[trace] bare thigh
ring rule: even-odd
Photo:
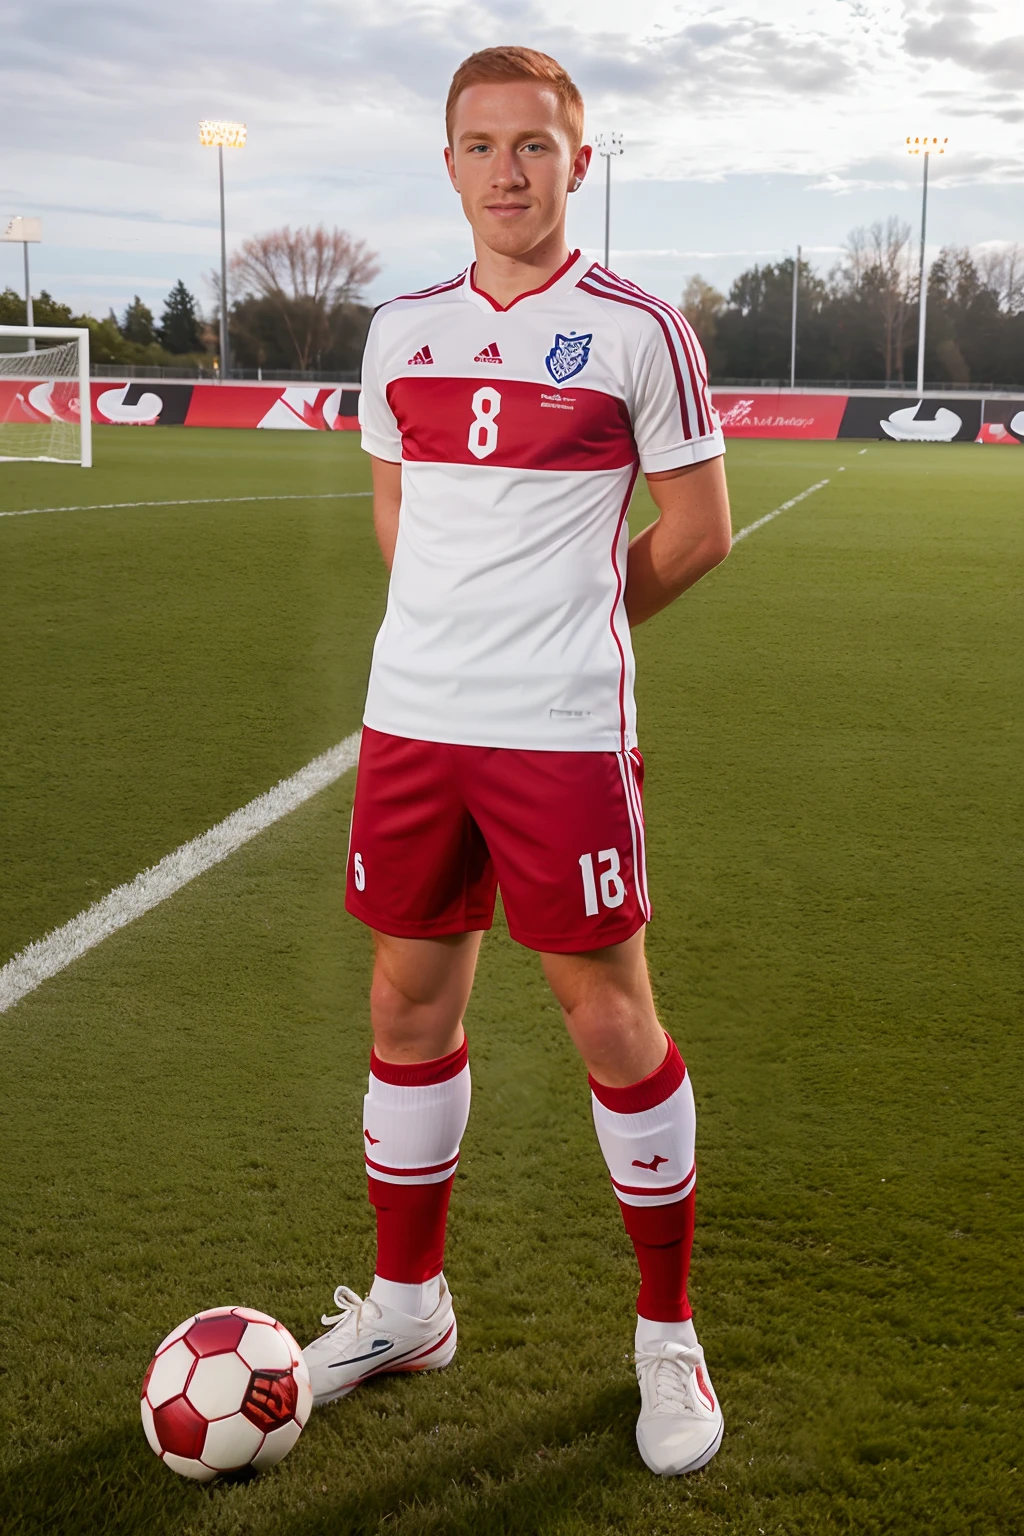
[[[382,1060],[402,1064],[433,1060],[458,1048],[464,1039],[463,1018],[471,993],[482,935],[479,931],[437,939],[414,939],[397,937],[374,931],[375,960],[370,1001],[375,1050]]]
[[[561,1007],[566,1026],[591,1075],[608,1086],[626,1086],[640,1080],[661,1065],[666,1053],[666,1037],[655,1010],[644,949],[645,931],[643,927],[627,941],[594,951],[572,954],[543,954],[541,958],[547,980]]]

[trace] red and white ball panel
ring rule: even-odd
[[[284,1331],[262,1322],[249,1322],[236,1348],[237,1355],[253,1370],[264,1369],[290,1370],[295,1363],[291,1337]]]
[[[201,1480],[252,1465],[260,1469],[273,1465],[294,1445],[312,1409],[312,1393],[308,1371],[296,1341],[282,1325],[264,1313],[246,1308],[217,1308],[195,1315],[170,1333],[160,1345],[143,1381],[140,1407],[144,1430],[150,1446],[176,1473]]]
[[[147,1440],[151,1448],[159,1457],[162,1453],[162,1447],[156,1434],[153,1416],[153,1411],[147,1399],[144,1395],[141,1400],[141,1413],[144,1430]]]
[[[195,1356],[183,1339],[179,1339],[163,1352],[157,1354],[144,1390],[150,1404],[154,1409],[183,1393],[196,1361]]]
[[[201,1458],[205,1465],[219,1471],[228,1471],[248,1466],[264,1444],[265,1433],[242,1414],[234,1413],[208,1425]]]
[[[237,1413],[248,1389],[253,1368],[234,1352],[205,1356],[196,1362],[187,1387],[187,1400],[209,1422]]]
[[[258,1471],[264,1470],[275,1464],[284,1457],[298,1439],[303,1426],[297,1421],[293,1421],[267,1433],[262,1446],[250,1463]]]
[[[180,1475],[199,1481],[209,1481],[218,1475],[217,1470],[206,1466],[198,1461],[173,1455],[172,1453],[165,1453],[162,1458],[165,1464]]]

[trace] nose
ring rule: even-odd
[[[527,181],[521,161],[512,148],[498,151],[492,166],[492,183],[497,190],[510,190],[524,186]]]

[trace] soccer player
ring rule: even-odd
[[[360,406],[363,445],[372,458],[375,530],[391,577],[386,614],[375,644],[364,719],[347,873],[347,909],[373,930],[372,1057],[362,1136],[377,1230],[376,1272],[366,1299],[341,1284],[325,1333],[305,1349],[317,1403],[332,1401],[377,1373],[441,1368],[454,1357],[457,1325],[442,1267],[447,1209],[471,1101],[464,1024],[479,949],[500,886],[512,938],[536,951],[588,1073],[597,1136],[641,1271],[634,1358],[642,1397],[636,1440],[647,1467],[666,1476],[701,1468],[718,1450],[724,1424],[685,1291],[693,1236],[695,1112],[689,1074],[655,1012],[643,948],[649,916],[630,628],[652,617],[719,563],[731,547],[722,435],[708,396],[703,355],[692,331],[675,309],[567,247],[566,206],[590,165],[580,92],[555,60],[525,47],[478,51],[457,69],[448,95],[446,167],[472,230],[476,261],[458,276],[378,309],[366,345]],[[659,518],[630,542],[625,518],[638,471],[643,471]]]

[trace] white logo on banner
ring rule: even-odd
[[[290,387],[285,389],[257,424],[259,428],[283,430],[317,430],[315,407],[319,391],[316,387],[310,388]]]
[[[953,440],[961,429],[962,421],[958,415],[944,407],[938,408],[934,420],[917,420],[917,413],[924,401],[919,401],[917,405],[892,412],[887,420],[880,420],[881,429],[891,438],[902,441],[947,442]]]
[[[164,403],[161,397],[151,392],[144,392],[135,404],[126,404],[126,398],[133,385],[126,384],[100,393],[96,401],[96,408],[109,423],[124,424],[155,425],[161,413]]]

